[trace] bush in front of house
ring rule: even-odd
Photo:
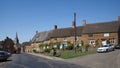
[[[50,53],[50,49],[45,49],[44,52]]]
[[[88,51],[89,46],[90,48],[89,44],[86,44],[85,47],[85,51]]]
[[[72,43],[69,43],[67,47],[66,46],[66,50],[73,50],[74,47]]]
[[[35,53],[38,51],[34,50],[32,51]]]

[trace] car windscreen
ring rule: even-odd
[[[0,55],[5,55],[5,53],[1,52],[0,51]]]
[[[104,45],[101,47],[108,47],[108,45]]]

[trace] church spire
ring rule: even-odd
[[[15,40],[18,45],[19,43],[19,41],[17,31],[16,34]]]

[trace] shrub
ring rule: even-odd
[[[35,53],[38,51],[34,50],[32,51]]]
[[[60,49],[60,42],[57,42],[56,45],[57,45],[57,49]]]
[[[73,50],[74,47],[73,44],[69,43],[67,47],[65,48],[68,50]]]
[[[50,49],[45,49],[44,52],[50,53]]]

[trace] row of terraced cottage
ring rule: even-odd
[[[45,49],[45,47],[40,48],[40,45],[43,44],[47,44],[51,45],[46,48],[54,48],[58,45],[54,44],[57,42],[61,43],[60,44],[60,48],[63,48],[63,46],[67,47],[69,42],[70,43],[74,44],[76,41],[76,46],[77,45],[81,46],[84,42],[84,45],[88,45],[92,47],[100,46],[101,45],[108,44],[108,42],[111,44],[115,45],[120,43],[120,34],[119,36],[120,30],[119,32],[120,28],[120,16],[118,16],[118,20],[116,21],[105,22],[95,23],[89,24],[85,21],[87,20],[83,20],[82,24],[84,25],[80,26],[76,26],[76,22],[74,21],[72,22],[72,26],[67,28],[58,28],[57,25],[55,25],[53,30],[46,31],[40,32],[36,32],[35,36],[33,37],[31,41],[33,43],[29,46],[26,46],[26,50],[24,51],[28,52],[32,52],[33,50],[42,51]],[[76,36],[76,40],[75,39]],[[82,40],[82,44],[81,42]]]

